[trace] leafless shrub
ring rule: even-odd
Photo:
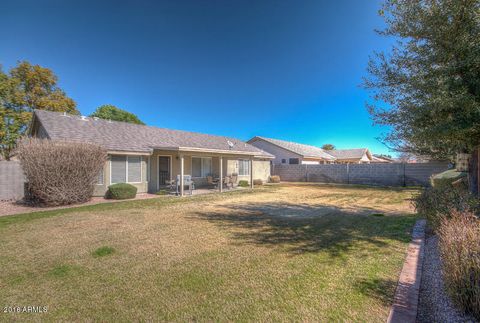
[[[263,185],[263,180],[261,179],[254,179],[253,182],[254,185],[259,186]]]
[[[480,221],[472,212],[465,212],[453,211],[450,218],[442,218],[438,232],[439,234],[439,246],[442,259],[443,273],[447,290],[456,304],[466,312],[480,319]]]
[[[35,203],[46,205],[61,205],[84,202],[89,200],[93,193],[94,185],[107,157],[106,151],[97,145],[82,143],[36,139],[26,139],[19,144],[17,153],[28,182],[28,194]]]
[[[270,175],[270,182],[273,183],[280,183],[280,176],[276,175],[272,175],[271,177]]]

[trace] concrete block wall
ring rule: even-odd
[[[348,169],[349,165],[343,164],[324,164],[319,164],[317,165],[302,165],[306,170],[306,181],[311,182],[337,183],[348,183]]]
[[[289,165],[276,165],[273,169],[274,175],[279,175],[282,181],[293,182],[309,182],[370,185],[387,186],[428,186],[432,175],[442,172],[448,169],[448,163],[444,162],[430,162],[432,163],[410,164],[401,163],[381,164],[351,164]]]
[[[348,176],[349,178],[348,183],[353,184],[363,184],[385,186],[404,186],[404,164],[396,163],[390,164],[349,164],[349,172]]]
[[[24,188],[25,178],[19,161],[0,161],[0,200],[21,200],[24,196]]]

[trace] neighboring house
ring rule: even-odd
[[[356,149],[345,149],[333,150],[327,151],[328,153],[336,158],[334,162],[344,164],[355,163],[359,164],[366,163],[371,163],[373,158],[372,154],[370,152],[367,148],[358,148]]]
[[[139,193],[148,192],[156,192],[164,186],[168,180],[176,179],[178,175],[191,175],[197,187],[207,184],[207,176],[222,178],[234,173],[238,174],[238,180],[247,180],[253,188],[253,179],[261,179],[266,182],[270,174],[270,162],[272,155],[245,142],[232,138],[125,123],[45,111],[36,110],[33,115],[30,131],[30,136],[49,139],[91,143],[100,145],[108,151],[108,159],[98,179],[94,194],[98,196],[104,195],[110,185],[114,183],[129,183],[137,187]],[[183,194],[183,186],[180,193]]]
[[[248,141],[248,143],[275,156],[273,163],[277,165],[280,164],[321,164],[332,163],[337,159],[322,149],[317,147],[308,145],[291,142],[275,139],[256,136]]]
[[[379,155],[373,154],[371,163],[391,163],[396,162],[392,158],[381,155]]]
[[[376,160],[367,148],[351,149],[347,149],[325,150],[315,146],[308,145],[275,139],[256,136],[247,142],[275,156],[272,162],[276,165],[283,164],[324,164],[339,163],[341,164],[354,163],[391,162],[378,158]]]

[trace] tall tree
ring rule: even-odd
[[[74,114],[78,114],[75,102],[64,93],[57,85],[57,78],[51,70],[37,65],[31,65],[29,62],[23,61],[9,71],[8,75],[0,69],[0,153],[4,159],[10,159],[12,153],[19,138],[24,135],[31,117],[31,113],[33,109],[67,112]]]
[[[136,124],[144,125],[144,123],[134,114],[127,111],[121,109],[113,105],[103,105],[98,107],[95,112],[90,115],[92,117],[97,117],[102,119],[106,119],[116,121],[126,122]]]
[[[324,150],[334,150],[335,148],[336,147],[332,144],[324,144],[321,148]]]
[[[395,38],[397,42],[389,53],[376,53],[370,60],[368,67],[369,76],[364,80],[364,86],[372,91],[372,96],[375,102],[367,107],[376,124],[388,125],[393,129],[382,138],[386,144],[397,151],[437,157],[451,157],[458,152],[467,152],[480,143],[480,0],[386,0],[379,13],[384,17],[387,27],[378,33]]]

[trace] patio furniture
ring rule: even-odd
[[[171,193],[172,192],[176,190],[176,181],[174,180],[165,180],[165,183],[168,187]]]
[[[184,175],[183,178],[184,183],[184,187],[187,186],[187,190],[191,191],[190,192],[190,195],[192,195],[195,188],[195,184],[193,180],[192,179],[191,175]],[[180,184],[181,186],[180,179],[180,175],[177,175],[176,184],[176,194],[178,195],[180,191]]]
[[[220,179],[215,179],[211,176],[207,176],[207,183],[215,188],[215,189],[218,188],[219,180]]]

